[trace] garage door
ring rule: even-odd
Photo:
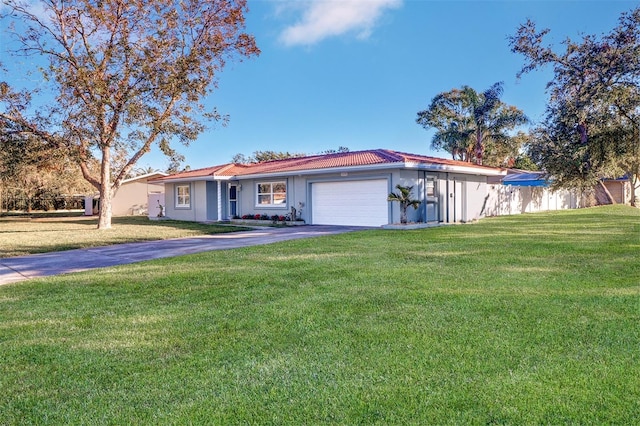
[[[386,179],[312,183],[312,224],[324,224],[358,226],[379,226],[388,223],[388,184]]]

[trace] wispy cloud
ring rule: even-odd
[[[290,46],[297,45],[311,45],[319,42],[327,38],[353,32],[360,40],[369,37],[374,27],[385,11],[400,7],[403,0],[311,0],[303,2],[299,2],[294,6],[302,15],[299,21],[283,30],[279,39],[286,45]]]

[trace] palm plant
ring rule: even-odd
[[[522,111],[513,106],[507,105],[500,100],[503,90],[503,83],[498,82],[480,94],[468,86],[464,86],[460,89],[454,89],[449,92],[442,93],[434,97],[428,109],[418,113],[417,123],[421,125],[426,129],[435,128],[436,132],[432,140],[432,148],[437,149],[444,149],[452,154],[453,159],[471,162],[482,165],[485,160],[485,152],[490,145],[489,152],[499,156],[504,153],[511,157],[515,157],[518,153],[518,143],[508,132],[519,126],[527,123],[528,119]],[[491,165],[501,165],[505,158],[489,158]]]
[[[394,201],[400,203],[401,218],[400,222],[403,224],[407,224],[407,210],[410,205],[416,210],[421,203],[421,200],[416,200],[411,198],[411,193],[414,186],[403,186],[399,184],[395,186],[398,190],[398,192],[393,192],[388,195],[388,201]]]

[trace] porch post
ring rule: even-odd
[[[222,215],[223,210],[222,207],[222,195],[221,191],[222,191],[221,181],[219,179],[217,182],[217,221],[221,221],[223,220]]]

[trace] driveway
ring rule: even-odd
[[[0,285],[22,281],[32,278],[48,276],[132,263],[154,259],[170,257],[216,250],[220,250],[267,244],[283,241],[337,234],[366,229],[362,227],[354,227],[319,225],[274,228],[264,228],[248,231],[155,241],[121,244],[102,247],[55,252],[26,256],[0,259]]]

